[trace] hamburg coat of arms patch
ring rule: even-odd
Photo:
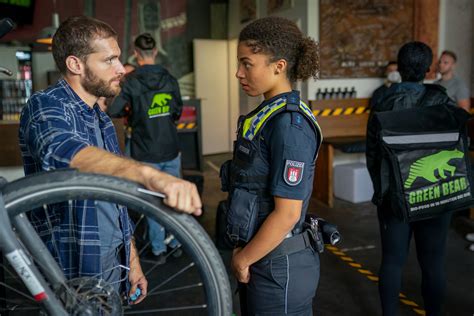
[[[295,161],[291,160],[286,160],[285,165],[284,172],[283,176],[286,183],[291,186],[295,186],[299,184],[301,181],[303,176],[304,166],[304,162]]]

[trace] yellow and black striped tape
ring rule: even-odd
[[[369,270],[364,268],[361,264],[357,263],[354,259],[348,256],[342,251],[338,248],[334,246],[326,246],[325,248],[330,251],[335,255],[345,262],[350,266],[356,269],[359,273],[363,275],[368,279],[374,282],[378,282],[380,278]],[[424,309],[418,305],[415,301],[408,299],[406,295],[402,293],[399,293],[400,302],[412,309],[416,314],[421,315],[427,315]]]
[[[182,129],[192,129],[196,127],[196,123],[195,122],[192,122],[188,123],[180,123],[177,125],[177,129],[181,130]]]
[[[360,106],[362,107],[349,107],[345,108],[323,109],[319,109],[313,110],[314,117],[315,116],[334,116],[345,115],[360,114],[367,113],[371,110],[367,107]]]

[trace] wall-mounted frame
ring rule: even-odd
[[[394,60],[401,45],[414,39],[414,32],[415,0],[355,0],[351,1],[337,0],[320,0],[319,14],[320,18],[321,70],[321,78],[349,78],[378,77],[382,75],[384,67],[390,60]]]

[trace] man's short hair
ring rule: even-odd
[[[65,74],[67,70],[66,61],[67,57],[72,55],[77,57],[83,61],[86,61],[88,55],[94,52],[94,49],[91,45],[93,40],[99,38],[117,38],[117,34],[110,25],[102,21],[86,16],[74,16],[67,19],[60,25],[53,38],[52,51],[55,62],[59,70],[63,74]]]
[[[422,81],[425,77],[430,68],[433,58],[432,50],[429,46],[422,42],[417,41],[413,41],[403,45],[399,51],[397,59],[398,65],[398,70],[402,78],[402,81],[417,82]]]
[[[453,58],[454,62],[457,62],[457,56],[453,51],[445,50],[441,53],[441,56],[445,55],[449,56]]]
[[[137,37],[134,42],[135,48],[142,56],[143,57],[149,57],[153,56],[153,51],[156,47],[156,42],[152,35],[149,33],[144,33],[137,36]]]

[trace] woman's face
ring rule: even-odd
[[[238,68],[236,74],[236,76],[244,92],[248,95],[254,97],[263,94],[267,100],[267,97],[279,83],[282,77],[279,73],[278,66],[274,63],[270,62],[268,55],[261,53],[254,53],[251,48],[241,41],[238,46],[237,56],[238,58]]]

